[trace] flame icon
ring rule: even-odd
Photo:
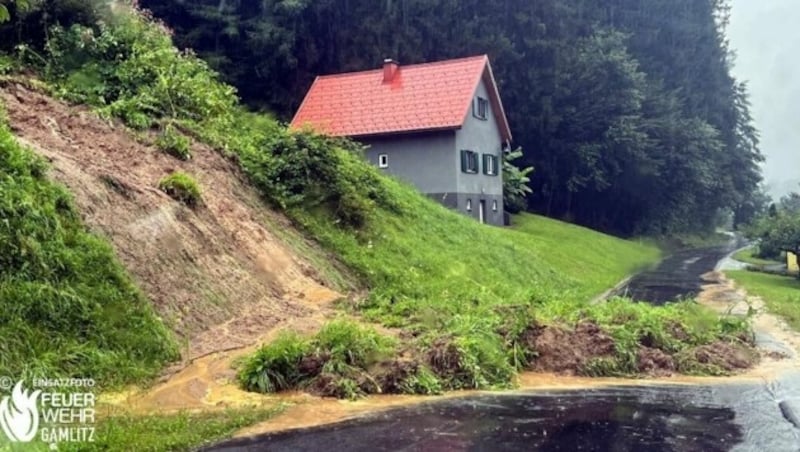
[[[0,403],[0,425],[7,436],[12,442],[30,442],[35,436],[38,430],[39,418],[39,413],[37,405],[37,399],[41,392],[40,390],[36,390],[29,394],[27,390],[22,390],[22,381],[19,381],[13,389],[10,398],[6,395]]]

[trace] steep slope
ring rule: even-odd
[[[108,237],[119,257],[163,317],[183,341],[182,356],[189,360],[220,350],[242,347],[253,343],[272,328],[288,320],[317,314],[330,302],[341,297],[335,286],[335,270],[320,271],[298,255],[272,229],[291,234],[288,222],[280,215],[265,207],[256,193],[244,184],[235,164],[204,146],[193,144],[193,160],[182,162],[144,143],[146,135],[138,140],[121,126],[102,120],[86,108],[72,107],[16,85],[8,85],[0,91],[12,130],[20,140],[48,159],[52,166],[51,176],[70,189],[86,223],[92,230]],[[157,189],[158,180],[174,170],[182,170],[195,176],[203,189],[203,205],[196,209],[185,207]],[[301,238],[294,238],[309,256],[324,256]]]

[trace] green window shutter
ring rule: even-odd
[[[495,176],[499,176],[501,172],[500,163],[500,159],[496,156],[492,156],[493,161],[494,165],[494,174]]]
[[[461,152],[461,171],[463,172],[467,172],[467,152],[463,149]]]
[[[491,156],[487,154],[483,154],[483,173],[488,175],[489,174],[488,172],[489,166],[488,161],[491,157]]]

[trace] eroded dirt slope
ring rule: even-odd
[[[253,190],[247,186],[235,165],[204,145],[192,144],[192,161],[182,162],[138,141],[123,127],[102,120],[85,108],[69,106],[17,85],[0,86],[0,99],[5,105],[14,135],[52,162],[51,177],[67,186],[71,191],[86,223],[95,231],[108,237],[121,260],[181,339],[184,362],[215,352],[251,345],[273,329],[290,320],[295,324],[302,317],[318,318],[330,302],[341,297],[322,274],[277,237],[270,229],[291,227],[287,220],[264,205]],[[156,188],[160,179],[175,170],[182,170],[194,175],[203,189],[203,207],[188,209]]]

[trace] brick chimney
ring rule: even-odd
[[[392,59],[388,58],[383,61],[383,83],[391,83],[399,70],[399,64]]]

